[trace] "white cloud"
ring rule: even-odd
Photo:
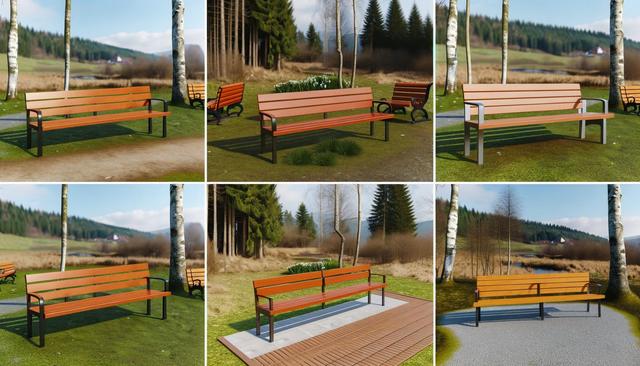
[[[35,209],[48,210],[51,208],[40,204],[43,199],[48,196],[51,192],[47,190],[47,186],[43,185],[27,184],[4,184],[0,186],[0,200],[12,202],[24,205]]]
[[[556,219],[550,224],[555,224],[564,226],[585,232],[603,237],[608,237],[608,225],[606,217],[589,217],[584,216],[580,217],[565,217]]]
[[[33,0],[20,0],[18,6],[18,22],[21,24],[27,24],[31,26],[49,23],[51,23],[52,19],[56,19],[54,10],[46,7]],[[0,14],[3,18],[8,19],[10,6],[8,1],[2,1],[0,4]],[[62,24],[62,19],[59,23]]]
[[[625,37],[633,40],[640,41],[640,17],[625,17],[623,23],[624,33]],[[610,30],[609,27],[609,18],[604,18],[599,20],[589,23],[578,25],[575,28],[587,30],[598,31],[603,32],[608,34]]]
[[[124,212],[118,211],[92,218],[94,220],[102,223],[134,229],[142,231],[153,231],[165,229],[169,227],[169,206],[159,210],[141,210],[141,209]],[[195,222],[204,225],[204,208],[200,207],[184,208],[185,223],[190,223]]]
[[[162,32],[149,32],[145,31],[133,32],[120,32],[113,34],[96,38],[96,41],[115,46],[132,49],[148,53],[155,53],[168,51],[172,49],[172,35],[171,28]],[[198,44],[204,51],[206,50],[205,39],[205,31],[201,28],[196,29],[185,29],[185,44]]]

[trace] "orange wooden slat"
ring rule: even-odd
[[[58,280],[36,283],[30,283],[28,286],[28,292],[33,292],[38,293],[43,291],[58,290],[73,287],[92,285],[113,282],[128,280],[144,278],[149,276],[149,270],[141,270],[139,271],[133,271],[121,273],[95,276],[90,276],[68,279]]]
[[[101,96],[95,96],[83,98],[59,99],[55,99],[41,100],[29,102],[28,107],[30,109],[41,109],[61,107],[67,107],[87,105],[94,105],[112,103],[136,101],[147,100],[153,97],[149,91],[144,93]]]
[[[314,91],[297,92],[283,93],[261,94],[258,95],[258,103],[260,104],[270,102],[303,99],[310,99],[330,97],[350,95],[372,95],[372,89],[369,87],[362,87],[360,88],[333,89]]]
[[[169,116],[172,112],[166,112],[154,111],[150,112],[144,110],[138,111],[111,114],[107,114],[95,116],[77,117],[57,120],[43,121],[43,130],[46,131],[55,130],[92,125],[139,120],[144,120],[150,118]],[[37,127],[37,123],[31,120],[30,125]]]
[[[301,281],[295,282],[272,286],[255,288],[258,295],[267,296],[290,292],[309,288],[318,287],[322,286],[322,279],[318,279],[314,280]]]
[[[67,279],[83,277],[129,272],[132,271],[143,271],[149,269],[148,263],[139,263],[137,264],[123,265],[86,269],[63,271],[65,272],[54,272],[31,274],[26,275],[26,282],[31,283],[55,280]]]
[[[344,274],[356,272],[369,271],[371,267],[369,264],[361,264],[363,265],[359,265],[351,267],[341,268],[329,269],[324,271],[324,276],[327,277]]]
[[[142,108],[143,107],[148,107],[148,104],[146,100],[139,100],[130,102],[116,103],[93,105],[89,105],[70,107],[50,108],[41,110],[43,117],[60,116],[88,113],[99,112],[118,111],[118,110]]]
[[[322,275],[320,271],[314,271],[305,273],[274,277],[263,279],[254,280],[253,283],[254,288],[258,288],[263,287],[277,285],[299,281],[304,281],[308,280],[321,279]]]
[[[47,301],[51,300],[95,293],[106,292],[116,290],[126,289],[146,286],[146,279],[135,279],[131,280],[92,285],[83,286],[37,293]],[[31,290],[30,293],[34,293]]]
[[[522,84],[463,84],[463,92],[470,92],[505,91],[513,92],[516,91],[546,91],[569,90],[580,90],[580,84],[576,83],[526,83]]]
[[[368,271],[360,271],[362,272],[349,273],[341,275],[337,275],[325,278],[325,284],[329,285],[342,282],[361,279],[366,279],[370,276]]]
[[[370,122],[387,120],[395,118],[393,114],[379,113],[368,113],[351,116],[344,116],[327,119],[299,122],[288,124],[279,124],[274,134],[274,135],[278,136],[316,130],[324,128],[331,128],[344,126],[366,122]],[[267,125],[262,128],[271,132],[271,125]]]
[[[67,91],[34,92],[25,93],[25,99],[27,102],[39,100],[67,98],[75,98],[101,96],[116,95],[142,93],[150,93],[150,86],[137,86],[135,87],[112,88],[94,89],[73,90]]]
[[[599,294],[577,294],[575,295],[562,295],[544,296],[524,297],[520,297],[501,299],[484,299],[474,302],[474,307],[483,307],[489,306],[510,305],[533,304],[541,303],[568,302],[594,300],[602,300],[606,296]]]
[[[609,113],[605,114],[601,113],[583,113],[581,114],[565,114],[546,116],[534,116],[510,118],[504,118],[486,121],[478,127],[481,129],[488,129],[506,127],[512,127],[551,123],[569,122],[573,121],[610,119],[615,117],[615,113]],[[478,123],[473,121],[472,121],[472,123]]]

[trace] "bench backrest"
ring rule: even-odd
[[[361,279],[365,279],[369,278],[370,274],[370,265],[366,264],[352,267],[333,269],[323,271],[322,270],[325,282],[325,285],[329,285],[338,283],[343,282]]]
[[[189,286],[197,285],[201,285],[204,286],[205,282],[205,269],[203,268],[187,268],[186,271],[187,278],[187,282]]]
[[[488,115],[510,113],[574,110],[581,108],[581,92],[579,84],[463,84],[463,96],[465,102],[482,102],[485,108],[484,113]],[[470,107],[470,115],[477,115],[478,107]]]
[[[410,103],[414,102],[420,105],[424,105],[428,99],[428,96],[432,83],[403,82],[395,83],[393,93],[392,100],[397,101],[401,101]]]
[[[25,93],[26,109],[36,109],[42,112],[43,117],[68,115],[129,109],[138,108],[148,106],[148,101],[151,97],[150,86],[137,86],[133,87],[97,89],[43,92]]]
[[[216,100],[214,105],[214,109],[218,109],[242,102],[243,98],[244,90],[244,83],[240,82],[242,83],[238,83],[223,85],[218,88]]]
[[[335,89],[327,90],[284,93],[264,94],[258,95],[258,108],[261,113],[271,113],[279,118],[351,110],[356,109],[371,108],[373,99],[372,89],[368,87],[360,88]]]
[[[543,295],[589,293],[589,272],[582,272],[580,273],[563,273],[541,274],[503,275],[478,276],[477,281],[477,289],[479,298],[493,298]]]
[[[638,86],[623,86],[620,88],[621,94],[622,97],[625,103],[625,104],[634,99],[636,103],[640,103],[640,85],[636,85]]]
[[[134,264],[105,267],[35,274],[29,274],[25,276],[27,293],[36,293],[48,300],[64,298],[69,297],[123,289],[146,286],[147,282],[146,278],[149,277],[149,270],[148,263]]]
[[[191,100],[204,100],[205,98],[205,84],[203,83],[195,83],[187,85],[188,97]]]
[[[12,274],[16,272],[16,268],[14,264],[6,262],[7,263],[0,263],[0,276],[4,275],[8,275]]]

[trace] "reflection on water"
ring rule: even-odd
[[[512,68],[511,71],[514,72],[519,72],[535,74],[545,74],[564,75],[569,75],[568,71],[560,70],[545,69],[523,68]]]
[[[532,273],[537,274],[543,274],[560,273],[564,271],[557,270],[548,268],[536,267],[525,267],[522,262],[515,262],[512,264],[516,267],[523,268],[528,268],[532,270]]]

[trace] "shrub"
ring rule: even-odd
[[[313,152],[308,149],[299,149],[295,150],[286,156],[285,162],[292,165],[309,165],[313,163]]]
[[[324,259],[317,262],[302,262],[292,265],[287,268],[287,273],[292,274],[304,273],[329,269],[338,268],[339,266],[338,261],[331,259]]]
[[[345,156],[355,156],[361,153],[362,149],[356,142],[348,140],[341,140],[331,139],[321,143],[316,146],[316,151],[321,152],[329,152]]]
[[[307,91],[331,89],[338,89],[339,85],[337,76],[331,75],[318,75],[314,76],[311,76],[305,79],[299,80],[292,80],[274,85],[274,91],[277,93],[294,92]],[[347,88],[350,87],[350,82],[346,80],[343,80],[343,87]]]
[[[336,163],[336,155],[330,152],[318,152],[313,155],[313,161],[314,165],[323,166],[334,166]]]

